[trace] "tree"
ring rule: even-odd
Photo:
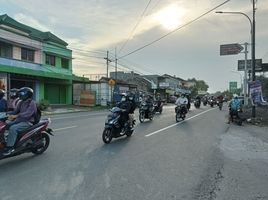
[[[189,89],[191,89],[191,93],[193,97],[194,96],[198,95],[198,91],[202,91],[207,92],[207,91],[209,87],[204,80],[197,80],[194,78],[190,79],[187,80],[187,81],[196,83],[195,84],[194,86]]]

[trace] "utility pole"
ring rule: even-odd
[[[117,83],[117,59],[118,61],[117,56],[117,50],[115,47],[115,80]]]
[[[109,51],[107,51],[107,57],[103,58],[106,60],[107,70],[107,74],[106,76],[108,79],[109,75],[109,70],[108,72],[109,68],[109,62],[111,62],[111,60],[109,58]]]
[[[257,4],[255,4],[257,0],[252,0],[253,6],[253,16],[252,20],[253,18],[252,25],[252,81],[255,81],[256,80],[255,71],[255,63],[256,65],[255,60],[255,12],[256,10],[255,5]],[[255,118],[256,116],[256,109],[255,104],[253,104],[252,109],[252,118]]]
[[[118,59],[116,57],[115,62],[115,79],[117,82],[117,61]]]
[[[247,77],[248,73],[247,64],[247,56],[248,50],[247,52],[248,43],[246,42],[244,43],[245,47],[245,52],[244,50],[245,56],[245,61],[244,76],[244,105],[248,105],[247,96],[247,92],[248,88],[247,83]]]

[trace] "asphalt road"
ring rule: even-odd
[[[135,131],[131,138],[124,137],[113,140],[111,144],[105,145],[102,141],[101,136],[107,112],[100,112],[65,114],[51,117],[52,121],[51,127],[55,130],[55,136],[51,138],[51,144],[48,149],[43,155],[37,156],[26,154],[13,158],[0,161],[0,200],[100,200],[139,200],[212,199],[237,199],[244,194],[242,188],[238,192],[234,189],[240,187],[238,183],[231,188],[227,187],[235,180],[240,180],[238,176],[244,176],[241,171],[239,175],[233,170],[233,166],[239,168],[241,160],[235,160],[234,153],[228,153],[230,143],[227,137],[231,130],[237,134],[236,128],[226,124],[227,107],[220,111],[216,108],[202,107],[198,109],[193,109],[188,113],[187,118],[183,123],[175,123],[174,106],[165,106],[162,115],[157,115],[153,121],[147,121],[143,124],[137,123]],[[268,144],[261,158],[263,177],[259,183],[257,177],[254,183],[257,194],[248,198],[244,195],[242,199],[268,199],[268,195],[266,191],[268,171],[267,165],[268,155]],[[251,185],[244,184],[245,189]]]

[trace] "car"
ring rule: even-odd
[[[244,96],[238,96],[238,98],[241,103],[241,105],[244,105]]]

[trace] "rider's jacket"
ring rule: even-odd
[[[187,105],[188,103],[188,99],[185,97],[179,97],[176,101],[176,103],[174,104],[179,105]]]
[[[234,98],[234,99],[231,100],[229,106],[231,110],[236,110],[240,108],[241,106],[241,104],[239,100]]]
[[[29,122],[33,123],[34,121],[34,115],[37,111],[37,107],[35,101],[31,99],[27,99],[29,100],[22,101],[20,102],[14,111],[8,112],[9,114],[18,115],[18,116],[15,120],[15,122]]]

